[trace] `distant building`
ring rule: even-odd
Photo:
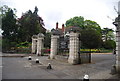
[[[57,21],[56,26],[56,28],[51,30],[52,34],[54,34],[62,36],[69,36],[70,31],[72,30],[73,31],[77,31],[75,30],[80,31],[80,27],[71,26],[67,27],[63,26],[65,25],[63,23],[61,28],[58,27],[58,25],[59,25]]]

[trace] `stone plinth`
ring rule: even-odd
[[[71,32],[70,35],[70,42],[69,51],[69,55],[68,62],[71,64],[78,64],[80,60],[79,58],[80,58],[78,53],[80,49],[79,48],[79,33],[77,33]]]
[[[55,35],[52,35],[51,38],[51,48],[50,59],[54,59],[56,54],[57,54],[58,48],[58,40],[59,36]]]

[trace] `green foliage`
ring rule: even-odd
[[[45,48],[50,48],[51,42],[51,34],[52,33],[48,32],[45,34],[44,43]]]
[[[80,16],[79,17],[77,16],[75,17],[70,19],[66,21],[66,27],[72,26],[76,26],[80,28],[81,30],[81,38],[82,48],[90,48],[88,49],[96,48],[100,47],[102,42],[101,27],[98,25],[100,24],[98,24],[94,21],[88,20],[84,20],[84,17]]]
[[[2,50],[3,52],[9,49],[10,49],[10,45],[9,40],[5,39],[2,39]]]
[[[87,48],[91,49],[98,48],[101,46],[101,40],[102,42],[101,38],[101,34],[95,30],[91,29],[85,29],[81,31],[81,40],[83,48]]]
[[[43,19],[40,17],[39,17],[37,13],[38,13],[38,9],[36,6],[34,12],[33,12],[30,10],[21,16],[21,18],[17,19],[16,18],[16,14],[15,16],[16,10],[17,9],[12,9],[5,5],[6,6],[2,6],[0,9],[0,16],[2,19],[2,28],[3,32],[2,35],[3,39],[2,44],[2,50],[5,51],[11,50],[11,48],[22,47],[23,47],[23,50],[25,46],[26,47],[30,44],[27,42],[31,42],[31,37],[36,34],[41,33],[45,34],[46,30],[44,27]]]
[[[28,46],[32,43],[26,42],[22,42],[16,45],[18,47],[30,47]]]
[[[0,8],[0,16],[4,17],[6,14],[6,12],[10,11],[11,7],[10,9],[9,7],[5,5],[1,7]]]
[[[98,24],[94,21],[89,20],[85,20],[84,23],[84,28],[87,29],[85,28],[89,29],[87,28],[95,30],[99,32],[101,32],[101,27],[98,25],[100,24]]]
[[[84,27],[84,17],[80,16],[79,17],[77,16],[75,17],[70,19],[66,21],[66,27],[70,26],[74,26],[79,27],[83,29]]]
[[[101,32],[101,27],[99,26],[100,25],[95,22],[96,21],[88,20],[84,20],[84,17],[80,16],[78,16],[80,17],[76,16],[72,18],[68,20],[67,20],[65,24],[66,24],[66,27],[72,26],[81,27],[79,28],[84,29],[88,28],[86,29],[90,28],[88,29],[93,29],[98,31]]]
[[[91,49],[91,53],[112,53],[113,50],[106,49],[102,48],[104,49]],[[86,53],[90,52],[90,49],[80,49],[81,54],[82,53]]]
[[[87,48],[91,49],[93,48],[97,48],[101,46],[106,47],[104,48],[108,48],[110,49],[115,47],[115,43],[109,41],[109,42],[106,40],[115,40],[115,36],[113,32],[115,32],[111,29],[107,28],[101,29],[101,28],[97,22],[90,20],[84,20],[84,17],[80,16],[76,16],[66,21],[66,27],[72,26],[76,26],[80,28],[81,30],[81,38],[82,48]],[[103,42],[104,41],[106,42]],[[107,45],[109,46],[106,46]]]
[[[30,42],[31,41],[31,37],[36,34],[40,33],[44,33],[45,34],[46,29],[45,31],[44,26],[43,19],[42,18],[38,16],[37,11],[38,13],[38,9],[36,6],[34,12],[33,12],[30,10],[24,14],[22,16],[18,21],[19,26],[19,30],[18,37],[21,39],[19,40],[23,42],[26,41]]]
[[[78,18],[77,16],[75,17],[70,19],[66,21],[66,27],[72,26],[76,26],[80,28],[81,29],[80,33],[81,31],[81,38],[82,48],[90,48],[88,49],[96,48],[100,47],[102,42],[101,27],[99,26],[100,25],[95,22],[96,21],[88,20],[84,20],[84,17],[79,16]]]
[[[115,36],[113,32],[114,32],[114,30],[107,28],[103,28],[102,31],[102,35],[104,39],[104,41],[111,40],[115,40]]]
[[[116,45],[115,41],[113,40],[108,40],[104,42],[104,48],[109,49],[115,49]]]
[[[1,13],[2,19],[2,31],[3,29],[2,37],[3,41],[2,42],[2,48],[3,52],[5,50],[9,50],[12,48],[10,47],[15,47],[17,40],[17,33],[18,35],[17,30],[16,19],[16,15],[13,13],[16,11],[12,10],[14,9],[8,8],[8,6],[4,6],[0,8],[2,12],[1,11],[2,15]]]
[[[31,53],[31,43],[29,42],[22,42],[16,45],[16,52],[19,53]]]
[[[107,28],[103,28],[102,33],[103,38],[104,42],[103,43],[103,47],[107,49],[115,49],[116,45],[115,41],[113,40],[115,40],[115,36],[113,32],[114,32],[114,30]]]

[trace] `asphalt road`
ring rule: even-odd
[[[88,74],[92,79],[105,79],[110,77],[111,75],[109,74],[113,64],[115,64],[115,55],[109,54],[93,54],[92,57],[92,63],[76,65],[71,65],[66,62],[61,61],[54,59],[56,60],[50,60],[46,59],[49,57],[45,56],[39,57],[33,56],[33,57],[32,61],[28,61],[27,57],[3,57],[2,60],[3,65],[2,74],[2,78],[5,79],[79,79],[83,78],[84,74]],[[54,69],[50,70],[46,69],[48,63],[51,63],[53,68]],[[39,58],[42,64],[35,64],[35,59],[38,58]]]

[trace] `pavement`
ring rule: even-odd
[[[48,59],[48,56],[40,56],[32,55],[30,54],[32,56],[32,60],[28,60],[28,58],[29,54],[22,56],[21,58],[21,54],[16,54],[17,56],[16,58],[14,53],[13,57],[11,53],[10,55],[6,56],[2,58],[3,67],[2,72],[3,70],[2,77],[4,79],[83,79],[83,78],[85,74],[89,75],[89,79],[113,79],[117,80],[119,79],[118,75],[110,75],[112,66],[115,62],[115,55],[109,54],[92,54],[92,63],[83,64],[73,65],[69,64],[67,61],[68,56],[63,56],[57,55],[55,59],[52,60]],[[49,70],[47,68],[49,62],[51,64],[53,69]],[[38,64],[35,63],[36,58],[37,59],[39,59],[40,63]]]

